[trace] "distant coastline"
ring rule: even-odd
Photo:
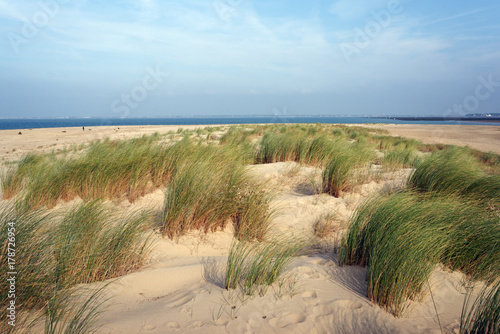
[[[373,123],[396,124],[431,124],[454,125],[500,125],[500,118],[496,117],[469,117],[451,118],[418,116],[414,117],[406,116],[388,116],[384,117],[352,116],[328,116],[324,115],[308,116],[272,115],[268,116],[213,116],[181,117],[155,118],[56,118],[38,119],[34,118],[26,119],[0,119],[0,130],[17,130],[35,128],[56,128],[73,127],[122,126],[175,125],[205,125],[228,124],[244,124],[309,123],[344,124],[368,124]]]
[[[500,123],[500,117],[491,117],[483,116],[475,117],[477,116],[471,117],[443,117],[421,116],[396,116],[392,117],[375,117],[373,118],[387,119],[391,119],[403,121],[427,121],[442,122],[449,121],[464,122],[462,121],[469,122],[481,122]]]

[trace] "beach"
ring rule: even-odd
[[[416,139],[429,144],[442,144],[463,146],[467,146],[485,152],[492,152],[500,154],[500,127],[496,126],[482,126],[460,125],[420,125],[398,124],[378,124],[376,125],[363,125],[363,126],[380,129],[385,129],[395,136],[399,136]]]
[[[225,289],[223,285],[224,268],[234,237],[234,228],[230,225],[215,232],[189,231],[178,238],[169,239],[157,231],[151,231],[152,245],[146,263],[138,270],[117,278],[104,291],[109,299],[98,323],[101,327],[97,333],[370,333],[442,333],[459,333],[461,311],[466,292],[464,274],[436,264],[429,281],[432,294],[427,293],[421,301],[413,303],[403,316],[395,317],[367,297],[367,268],[359,266],[339,266],[338,257],[333,248],[340,238],[357,209],[366,199],[402,189],[413,169],[407,168],[381,171],[378,178],[361,183],[337,197],[318,192],[315,185],[321,182],[321,169],[316,166],[289,161],[249,165],[245,169],[249,176],[274,194],[270,204],[276,213],[272,219],[270,233],[274,235],[289,235],[293,238],[306,238],[315,240],[309,251],[295,257],[288,267],[285,279],[267,290],[263,295],[246,296]],[[0,159],[3,171],[7,170],[5,163],[16,161],[28,153],[62,152],[94,140],[122,140],[172,132],[200,129],[206,126],[107,126],[87,128],[62,128],[0,131]],[[390,135],[416,139],[424,143],[466,146],[476,150],[500,154],[500,126],[463,126],[371,124],[362,128],[387,130]],[[165,202],[165,186],[150,190],[132,202],[125,199],[105,200],[119,211],[149,210],[153,212],[161,212]],[[331,217],[332,231],[325,239],[315,236],[313,226],[326,217]],[[55,209],[68,208],[81,202],[80,197],[67,202],[59,202]],[[219,138],[229,126],[220,125],[221,129],[216,134]],[[99,282],[88,286],[99,286]]]
[[[46,152],[61,150],[66,146],[75,145],[95,140],[107,138],[114,139],[125,139],[146,135],[150,135],[156,132],[163,133],[170,131],[175,131],[179,128],[186,129],[204,128],[210,126],[190,125],[177,126],[171,125],[163,126],[124,126],[120,127],[114,126],[91,127],[82,132],[82,128],[48,128],[44,129],[0,130],[0,156],[2,160],[13,160],[31,151]],[[387,130],[393,135],[417,139],[425,143],[433,143],[466,146],[485,152],[491,151],[500,154],[500,126],[442,125],[418,125],[396,124],[374,124],[360,125],[352,125]],[[209,125],[214,128],[219,125]]]

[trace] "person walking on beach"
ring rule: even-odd
[[[84,131],[85,130],[83,125],[82,127],[82,131]]]

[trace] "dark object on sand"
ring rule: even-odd
[[[18,132],[19,135],[22,135],[22,132]]]
[[[82,127],[82,131],[85,131],[85,129],[83,125]]]

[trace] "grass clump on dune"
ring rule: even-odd
[[[382,165],[385,170],[395,170],[403,168],[410,168],[415,166],[419,161],[416,150],[411,148],[406,148],[404,149],[396,149],[386,152],[382,160]]]
[[[458,194],[462,192],[466,189],[481,175],[481,171],[477,165],[475,160],[471,156],[466,154],[461,150],[457,148],[452,148],[447,150],[437,152],[417,165],[415,170],[408,182],[409,186],[417,190],[428,192],[441,192],[451,194]]]
[[[142,265],[148,249],[148,240],[142,237],[149,224],[147,218],[144,214],[134,214],[129,217],[121,217],[115,214],[98,202],[94,201],[77,206],[67,213],[56,228],[52,230],[56,236],[54,244],[54,252],[56,263],[55,272],[58,283],[65,287],[81,283],[89,283],[119,276],[137,269]]]
[[[331,212],[333,213],[324,214],[318,217],[314,222],[312,227],[313,229],[313,235],[317,238],[324,239],[332,235],[342,229],[342,227],[335,213]]]
[[[359,209],[351,224],[339,250],[339,265],[360,265],[368,267],[368,297],[395,316],[401,316],[410,305],[409,300],[421,300],[425,291],[424,286],[428,280],[436,264],[441,263],[452,269],[460,269],[472,278],[491,281],[497,278],[500,272],[500,224],[499,217],[478,207],[475,202],[469,202],[454,197],[446,198],[434,196],[426,196],[422,197],[412,193],[405,193],[387,196],[370,201]]]
[[[102,295],[104,290],[109,284],[105,284],[100,287],[88,289],[81,287],[77,290],[73,291],[64,290],[55,292],[53,297],[49,300],[46,306],[45,311],[40,317],[40,319],[35,318],[33,322],[28,327],[26,331],[40,327],[39,323],[43,321],[44,333],[49,334],[64,334],[68,333],[75,334],[80,334],[97,333],[101,327],[96,323],[106,308],[105,303],[109,300]]]
[[[325,165],[322,175],[323,192],[337,197],[341,196],[342,192],[350,190],[357,184],[366,178],[366,173],[361,172],[362,167],[367,168],[367,162],[373,157],[373,151],[371,151],[363,144],[354,143],[356,144],[349,144],[339,145],[335,151],[333,151]]]
[[[12,169],[2,177],[2,185],[5,198],[9,199],[21,192],[31,206],[36,207],[45,205],[49,207],[55,206],[58,200],[71,200],[77,196],[87,200],[103,198],[119,198],[124,195],[131,201],[160,186],[169,180],[176,165],[182,162],[191,154],[193,147],[189,140],[184,140],[177,143],[165,146],[158,143],[159,135],[122,141],[111,141],[107,139],[90,144],[87,150],[78,156],[60,155],[53,154],[45,155],[36,155],[30,154],[20,161],[16,169]]]
[[[64,195],[64,185],[66,178],[65,174],[69,166],[69,161],[57,158],[55,154],[43,155],[27,154],[18,164],[17,169],[12,169],[2,176],[2,188],[5,200],[13,197],[22,191],[26,200],[33,206],[39,206],[43,204],[53,207],[61,197],[69,197]]]
[[[487,173],[492,175],[496,175],[500,174],[500,155],[492,152],[483,152],[473,149],[468,148],[468,152],[478,160],[480,165]]]
[[[354,177],[353,176],[354,168],[358,165],[359,158],[348,150],[345,150],[334,155],[326,164],[322,174],[323,192],[327,193],[336,197],[340,197],[341,193],[349,189],[353,186]]]
[[[161,229],[163,234],[171,238],[179,236],[190,230],[202,229],[206,232],[213,231],[224,227],[234,208],[234,204],[232,200],[236,198],[238,191],[244,181],[242,167],[225,159],[214,151],[210,152],[206,154],[212,154],[212,158],[207,155],[193,160],[183,166],[179,166],[167,188],[165,198],[165,207],[163,212]]]
[[[191,230],[215,231],[219,229],[224,229],[228,222],[232,221],[235,229],[235,236],[239,238],[262,239],[266,232],[270,221],[269,197],[256,186],[246,175],[237,150],[224,147],[213,147],[209,146],[202,149],[186,164],[178,167],[167,188],[165,198],[165,205],[160,228],[163,234],[171,238],[178,237]]]
[[[281,132],[267,132],[262,139],[255,159],[255,163],[269,163],[291,161],[324,167],[323,176],[323,191],[337,197],[344,191],[351,189],[356,184],[364,180],[368,173],[361,173],[362,168],[366,169],[368,163],[374,156],[374,152],[368,139],[370,135],[367,129],[335,128],[334,131],[338,138],[332,137],[319,126],[301,129],[296,127],[286,128]],[[346,133],[338,134],[340,130],[345,130],[350,137],[357,140],[350,144],[345,137]]]
[[[158,136],[154,136],[115,142],[106,140],[92,144],[87,153],[82,158],[75,161],[74,173],[76,177],[68,187],[75,190],[80,197],[88,199],[94,199],[103,197],[112,198],[118,198],[125,194],[132,203],[137,198],[144,195],[149,188],[157,188],[168,181],[176,165],[184,160],[192,152],[192,146],[189,140],[184,140],[164,147],[158,143]]]
[[[245,240],[254,241],[252,240],[262,241],[269,230],[271,220],[275,212],[271,209],[270,209],[271,195],[263,190],[260,185],[253,183],[247,184],[240,190],[236,200],[236,208],[231,216],[231,221],[233,225],[234,235],[238,240]]]
[[[226,269],[226,274],[224,283],[225,289],[240,289],[245,294],[251,296],[258,292],[260,296],[265,294],[268,287],[278,280],[295,256],[299,255],[305,248],[305,242],[298,240],[289,240],[283,237],[256,244],[245,241],[234,241],[230,249]]]
[[[271,131],[267,132],[263,137],[255,157],[255,163],[269,163],[291,161],[313,165],[323,165],[334,151],[338,149],[341,143],[345,142],[345,138],[335,138],[330,134],[321,130],[318,126],[300,127],[297,126],[293,127],[284,127],[281,132]]]
[[[287,161],[300,161],[306,149],[305,144],[306,139],[304,133],[294,133],[290,132],[284,134],[271,132],[267,132],[262,139],[260,146],[255,159],[256,163],[271,163]]]
[[[333,140],[329,138],[325,135],[319,135],[315,137],[308,140],[306,144],[305,149],[303,153],[299,162],[305,163],[310,165],[314,165],[321,166],[327,161],[334,151],[338,150],[341,145],[341,140]]]
[[[408,182],[408,186],[415,190],[425,192],[435,192],[466,197],[496,205],[500,203],[500,175],[489,175],[482,171],[475,158],[460,148],[453,147],[446,150],[434,153],[432,156],[418,164],[415,171],[411,176]]]
[[[148,249],[148,240],[144,235],[146,221],[144,215],[133,215],[129,217],[120,217],[111,213],[98,202],[80,204],[66,213],[48,213],[38,210],[23,210],[21,206],[10,204],[3,205],[0,210],[0,221],[2,225],[2,232],[0,261],[3,272],[8,272],[7,252],[8,242],[6,230],[10,222],[14,223],[16,236],[16,309],[22,314],[38,310],[43,315],[50,318],[53,312],[61,312],[61,305],[71,306],[64,302],[64,298],[74,298],[70,289],[79,283],[90,283],[120,276],[141,266]],[[8,290],[7,281],[3,280],[0,284],[0,297],[6,301]],[[81,324],[79,319],[85,322],[89,317],[81,315],[87,314],[83,305],[79,316],[70,320]],[[91,310],[98,298],[90,296],[86,303]],[[64,319],[60,317],[52,321],[58,323]]]
[[[55,264],[51,245],[54,236],[49,233],[47,224],[55,218],[53,214],[49,214],[38,210],[34,211],[19,210],[12,204],[0,204],[0,222],[2,229],[0,240],[1,249],[0,262],[4,273],[10,272],[7,258],[9,243],[9,230],[13,231],[15,240],[15,255],[17,276],[16,307],[21,310],[42,306],[50,296],[55,279],[54,274]],[[5,279],[0,282],[0,300],[8,301],[8,283]]]
[[[414,139],[398,137],[376,135],[372,137],[375,142],[380,150],[388,151],[395,150],[414,150],[418,149],[420,142]]]

